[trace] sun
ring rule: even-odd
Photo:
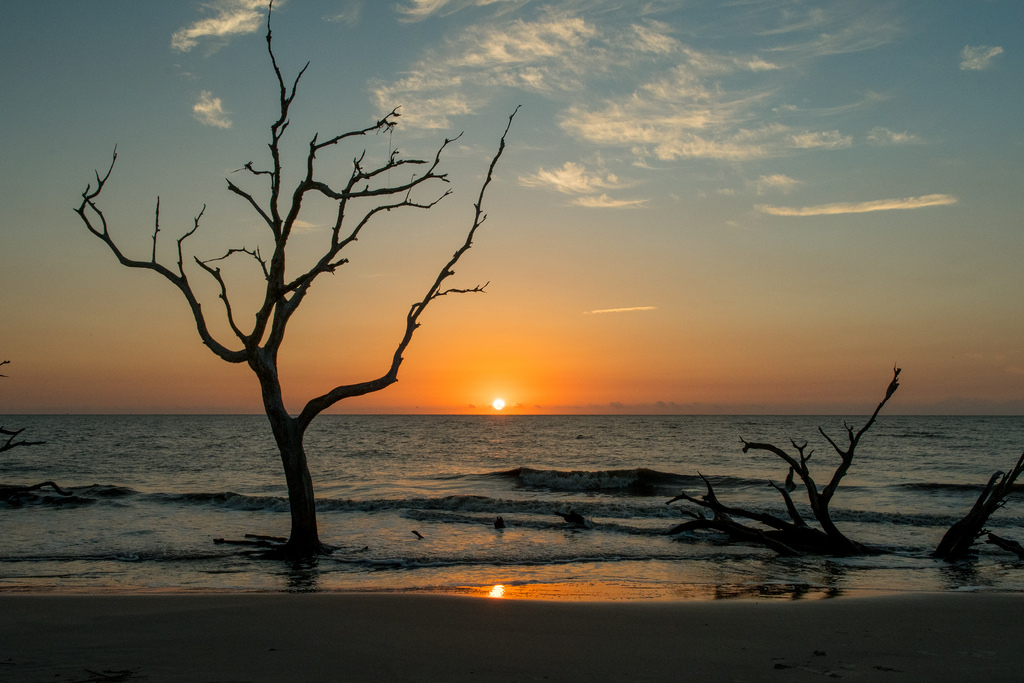
[[[505,401],[501,398],[495,398],[491,405],[495,410],[500,411],[506,406]]]

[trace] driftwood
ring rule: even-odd
[[[245,534],[243,539],[234,539],[216,538],[212,541],[216,544],[221,544],[247,546],[262,548],[279,549],[287,542],[287,538],[273,536],[252,534]]]
[[[867,422],[856,433],[850,425],[845,425],[848,443],[842,448],[819,427],[820,433],[840,457],[840,463],[825,486],[820,489],[814,480],[808,464],[813,454],[806,441],[802,444],[791,441],[795,454],[771,444],[751,442],[741,439],[743,452],[766,451],[783,460],[790,468],[783,485],[769,482],[783,497],[789,520],[770,514],[726,506],[719,501],[710,482],[701,474],[707,488],[706,495],[695,497],[683,493],[669,501],[686,500],[712,513],[710,518],[691,511],[685,512],[695,519],[671,529],[670,533],[696,529],[710,529],[724,532],[741,540],[763,544],[782,554],[864,555],[882,552],[847,538],[832,521],[829,505],[841,481],[851,466],[859,441],[874,423],[879,413],[898,388],[900,369],[894,367],[894,374],[883,398]],[[820,528],[811,527],[798,512],[790,493],[797,489],[796,477],[803,484],[812,513]],[[767,530],[738,523],[736,516],[766,525]]]
[[[1010,552],[1017,554],[1020,559],[1024,559],[1024,547],[1018,542],[1010,539],[1006,539],[989,532],[987,535],[988,542]]]
[[[1008,472],[997,471],[992,475],[970,511],[961,519],[950,527],[932,555],[935,557],[949,561],[966,558],[972,554],[972,547],[980,536],[986,532],[985,525],[992,514],[1005,504],[1007,498],[1015,488],[1016,479],[1024,469],[1024,454],[1022,454],[1013,468]],[[1018,543],[989,534],[989,541],[1000,547],[1016,552],[1023,558],[1024,555],[1008,545],[1013,544],[1020,548]]]
[[[60,495],[67,496],[73,495],[71,491],[62,489],[53,480],[27,486],[23,485],[0,485],[0,500],[10,500],[31,492],[47,487],[51,488]]]
[[[18,447],[22,447],[42,445],[46,443],[45,441],[28,441],[24,440],[18,441],[14,440],[25,431],[25,428],[10,430],[0,425],[0,435],[8,437],[5,441],[0,442],[0,453]]]
[[[36,446],[47,443],[43,441],[14,441],[20,434],[24,432],[25,428],[13,430],[6,429],[4,426],[0,426],[0,436],[9,437],[0,443],[0,453],[18,447]],[[1,360],[0,367],[10,364],[10,360]],[[6,375],[0,374],[0,377],[6,377]]]
[[[562,517],[571,527],[585,529],[591,527],[591,523],[582,515],[574,510],[570,509],[567,513],[559,512],[554,513]]]

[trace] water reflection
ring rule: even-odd
[[[320,579],[319,557],[297,560],[290,560],[286,562],[287,592],[296,593],[318,592],[319,588],[318,584]]]
[[[589,601],[651,600],[692,601],[762,599],[783,600],[814,600],[834,598],[844,594],[840,588],[798,583],[765,583],[761,584],[739,583],[658,585],[609,582],[537,583],[519,583],[478,586],[423,587],[422,592],[448,594],[469,595],[498,599],[522,600]],[[419,592],[406,589],[397,592]]]

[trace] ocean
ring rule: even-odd
[[[946,564],[929,556],[947,528],[967,512],[992,472],[1011,468],[1024,448],[1024,417],[888,416],[884,412],[860,444],[854,463],[832,503],[833,518],[848,537],[887,551],[867,557],[780,557],[766,548],[737,543],[713,532],[666,533],[684,519],[685,503],[665,504],[678,493],[703,494],[702,473],[725,504],[785,514],[783,503],[768,481],[784,481],[787,468],[769,453],[741,453],[741,438],[789,447],[790,439],[811,444],[816,481],[823,487],[839,460],[817,431],[819,426],[843,444],[846,422],[858,429],[867,417],[805,416],[320,416],[308,432],[306,444],[317,494],[321,540],[337,548],[333,554],[306,562],[269,561],[245,546],[213,543],[218,538],[241,539],[247,534],[287,536],[289,519],[283,472],[264,416],[12,416],[0,418],[4,427],[26,427],[25,437],[48,444],[0,453],[0,484],[32,484],[52,479],[72,496],[44,490],[0,505],[0,591],[72,592],[261,591],[398,591],[563,599],[817,598],[885,591],[1024,591],[1024,560],[983,542],[975,560]],[[1024,542],[1024,501],[1012,499],[988,524],[995,533]],[[574,528],[558,515],[572,510],[585,516],[588,528]]]

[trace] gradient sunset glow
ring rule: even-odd
[[[399,105],[403,116],[393,134],[362,139],[333,160],[339,174],[358,153],[430,155],[444,138],[464,133],[443,157],[453,193],[431,211],[389,217],[354,244],[348,263],[304,301],[283,348],[281,372],[290,409],[338,383],[370,379],[385,370],[403,330],[404,316],[463,237],[483,172],[512,110],[522,104],[484,208],[489,216],[451,283],[458,288],[487,283],[486,293],[441,298],[425,313],[394,387],[338,405],[332,412],[497,414],[846,412],[870,409],[898,363],[904,383],[892,412],[1014,413],[1024,412],[1024,293],[1021,100],[1023,5],[1014,2],[896,1],[613,2],[277,0],[273,40],[283,71],[293,76],[308,60],[286,138],[293,182],[311,136],[361,128]],[[206,205],[193,246],[202,258],[267,243],[250,208],[225,189],[225,180],[248,161],[262,161],[278,97],[264,44],[265,3],[256,0],[215,0],[197,3],[16,3],[6,8],[0,45],[12,97],[5,99],[0,270],[5,296],[0,355],[12,361],[0,386],[0,412],[260,413],[259,391],[248,368],[225,365],[201,345],[181,295],[152,274],[125,271],[70,210],[117,146],[119,160],[103,200],[111,231],[137,257],[150,254],[156,198],[160,196],[163,259]],[[308,205],[294,244],[295,263],[314,257],[332,219],[328,206]],[[197,272],[210,311],[220,306],[214,284]],[[232,291],[240,298],[255,274],[240,268]]]

